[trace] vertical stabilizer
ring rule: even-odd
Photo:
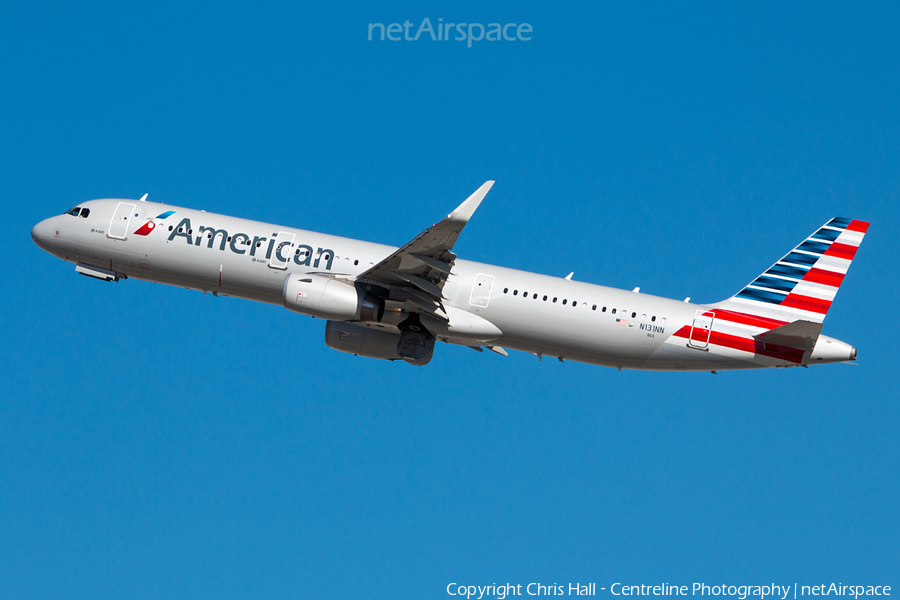
[[[831,305],[869,226],[867,222],[838,217],[832,219],[734,296],[713,306],[732,311],[787,322],[799,320],[822,323]]]

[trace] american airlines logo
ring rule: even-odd
[[[154,230],[156,226],[155,220],[150,218],[147,222],[134,232],[135,235],[146,236]],[[169,210],[158,215],[155,219],[164,220],[176,212],[172,210]]]
[[[241,255],[248,254],[253,258],[265,246],[265,260],[272,259],[273,253],[277,261],[284,262],[292,261],[299,266],[309,266],[331,270],[335,254],[332,249],[319,247],[314,253],[312,246],[304,244],[295,244],[291,242],[283,242],[278,248],[274,248],[278,233],[273,233],[271,237],[255,236],[241,232],[230,234],[226,229],[204,226],[199,226],[195,237],[190,218],[183,218],[179,224],[173,228],[167,239],[171,242],[182,237],[189,246],[200,246],[205,238],[207,242],[206,247],[212,249],[217,243],[219,251],[225,251],[226,247],[233,253]]]

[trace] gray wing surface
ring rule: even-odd
[[[356,280],[390,289],[389,299],[402,303],[401,308],[409,312],[427,313],[440,318],[447,318],[437,310],[443,311],[442,290],[450,274],[456,258],[452,249],[461,232],[495,182],[487,181],[458,207],[440,222],[427,229],[386,258],[359,275]]]

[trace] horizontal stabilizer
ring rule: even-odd
[[[817,341],[822,328],[822,323],[815,323],[810,321],[798,320],[754,336],[755,339],[764,343],[790,347],[794,348],[811,349],[815,347]]]

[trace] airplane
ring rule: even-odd
[[[72,263],[79,274],[108,282],[131,278],[284,306],[290,311],[325,320],[325,341],[330,348],[355,355],[425,366],[432,358],[436,340],[508,356],[507,348],[546,357],[623,369],[669,371],[718,371],[770,367],[783,368],[857,360],[856,347],[821,334],[824,319],[870,223],[846,218],[833,218],[732,297],[710,304],[699,304],[613,288],[551,276],[458,259],[452,247],[494,183],[489,180],[445,218],[400,248],[147,201],[146,193],[140,200],[100,199],[84,202],[63,214],[40,221],[32,230],[32,239],[42,250]]]

